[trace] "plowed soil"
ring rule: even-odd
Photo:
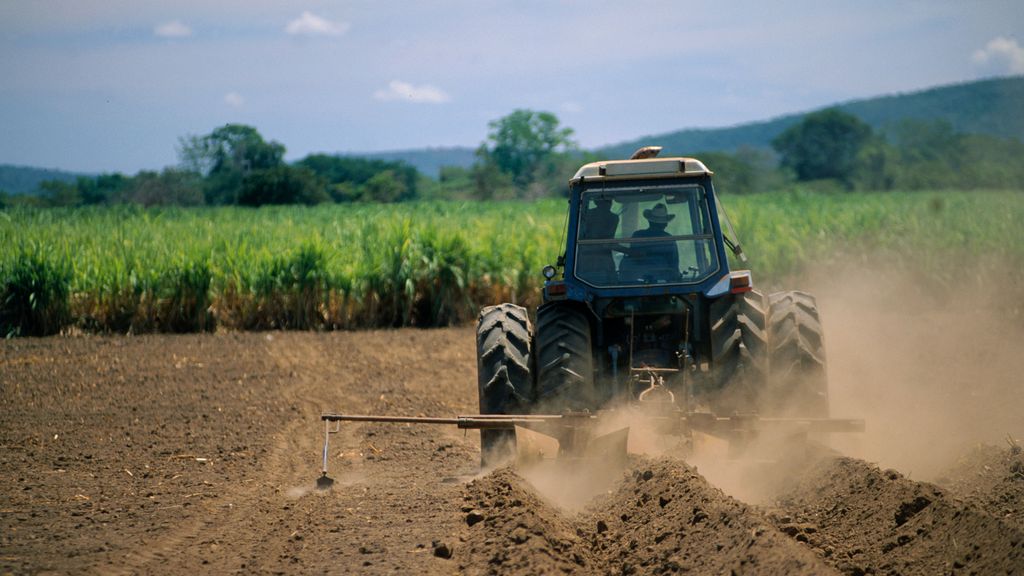
[[[197,573],[286,574],[298,573],[653,574],[682,572],[724,574],[1024,574],[1024,462],[1002,436],[1023,434],[1021,421],[984,446],[947,454],[937,485],[910,479],[914,470],[885,470],[867,461],[820,451],[815,458],[762,464],[756,473],[732,474],[667,455],[632,457],[624,470],[611,471],[607,483],[572,485],[581,473],[503,469],[480,474],[478,434],[448,427],[383,424],[345,424],[330,442],[330,469],[337,483],[330,491],[315,491],[324,429],[318,418],[322,412],[446,415],[477,412],[473,329],[344,333],[273,333],[116,337],[84,336],[0,341],[0,573],[192,574]],[[1013,403],[1019,379],[1000,382]],[[972,391],[946,386],[941,393],[968,398]],[[856,365],[856,358],[840,357],[839,365]]]

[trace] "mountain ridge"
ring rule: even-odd
[[[769,119],[717,128],[687,128],[630,139],[592,149],[599,156],[609,158],[625,158],[642,145],[663,145],[663,155],[692,155],[704,152],[734,152],[741,148],[769,148],[772,139],[789,127],[801,121],[807,114],[834,107],[855,115],[877,131],[884,131],[903,120],[946,120],[957,132],[978,133],[1024,140],[1024,76],[1007,76],[937,86],[919,90],[851,100],[802,112],[784,115]],[[443,166],[470,167],[475,160],[476,147],[439,146],[435,147],[369,152],[331,152],[339,156],[404,161],[428,176],[437,178]],[[10,194],[37,194],[40,182],[50,179],[69,181],[88,174],[62,170],[0,164],[0,191]]]

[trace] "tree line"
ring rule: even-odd
[[[490,123],[488,137],[478,147],[471,167],[444,167],[435,181],[405,162],[313,153],[294,163],[284,162],[285,145],[264,139],[255,127],[230,123],[204,135],[182,137],[178,145],[179,165],[159,171],[143,171],[133,176],[113,173],[67,181],[53,180],[42,183],[42,197],[0,196],[0,205],[35,203],[50,206],[67,206],[130,203],[145,205],[215,205],[316,204],[326,202],[398,202],[422,198],[471,200],[528,199],[565,194],[567,180],[582,163],[599,159],[576,144],[572,129],[563,126],[553,113],[520,109]],[[821,191],[859,191],[965,189],[989,188],[1024,189],[1024,144],[1014,138],[958,133],[945,121],[908,120],[878,132],[852,114],[833,108],[809,114],[773,139],[771,150],[742,148],[734,152],[708,151],[687,154],[702,159],[716,174],[716,188],[738,194],[780,189],[797,183]]]

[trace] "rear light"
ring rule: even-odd
[[[734,294],[749,292],[753,290],[750,270],[733,272],[730,276],[730,292]]]
[[[559,282],[552,282],[547,285],[546,290],[549,296],[553,296],[564,295],[567,293],[567,287],[565,283]]]

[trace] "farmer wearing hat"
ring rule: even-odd
[[[635,280],[652,281],[676,281],[679,277],[679,255],[675,242],[666,241],[662,242],[643,242],[633,243],[626,253],[620,266],[620,277],[623,281],[630,282]],[[636,231],[631,237],[635,239],[666,237],[672,236],[665,228],[675,218],[674,214],[669,213],[665,204],[659,203],[652,208],[643,210],[643,217],[648,220],[648,228]]]

